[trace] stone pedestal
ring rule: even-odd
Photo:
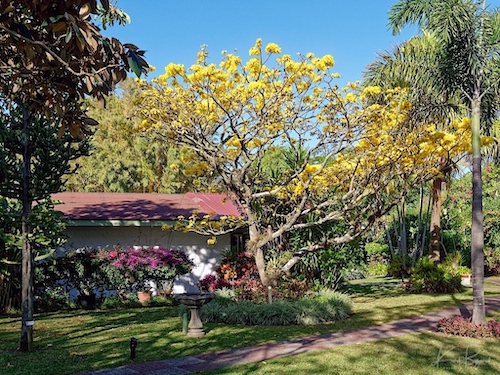
[[[186,305],[190,309],[191,317],[188,326],[187,336],[194,337],[201,337],[205,335],[205,333],[203,330],[203,324],[200,317],[200,309],[202,305],[211,301],[214,297],[213,293],[204,293],[190,294],[184,293],[186,294],[177,294],[173,296],[179,303]]]

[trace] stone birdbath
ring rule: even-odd
[[[190,321],[188,325],[188,329],[187,336],[194,337],[201,337],[205,335],[202,322],[200,318],[200,310],[201,306],[211,301],[214,297],[214,293],[184,293],[182,294],[175,294],[174,297],[178,302],[185,305],[190,309],[191,315]]]

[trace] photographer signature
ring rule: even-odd
[[[434,366],[438,368],[443,366],[445,364],[457,364],[461,365],[465,367],[476,367],[480,365],[485,363],[489,363],[491,359],[490,357],[486,358],[485,357],[481,358],[477,352],[471,352],[468,347],[467,347],[463,356],[452,357],[452,352],[455,348],[454,346],[448,350],[444,350],[440,348],[438,353],[437,358],[432,364]]]

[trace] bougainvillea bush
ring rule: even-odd
[[[486,323],[480,324],[473,323],[470,318],[465,318],[461,316],[457,316],[450,318],[444,318],[438,322],[438,331],[448,334],[453,335],[477,338],[500,338],[500,320],[491,320]]]
[[[166,249],[160,246],[142,247],[132,247],[116,247],[112,250],[108,252],[101,252],[100,256],[107,260],[111,266],[120,272],[128,281],[127,288],[137,291],[146,290],[150,290],[150,281],[154,281],[158,284],[172,283],[177,276],[186,274],[190,272],[194,264],[185,253],[179,250],[170,249]]]

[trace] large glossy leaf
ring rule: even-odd
[[[142,72],[142,66],[140,61],[138,57],[134,51],[130,50],[129,49],[127,53],[128,57],[128,62],[131,69],[136,75],[138,77],[140,77]]]

